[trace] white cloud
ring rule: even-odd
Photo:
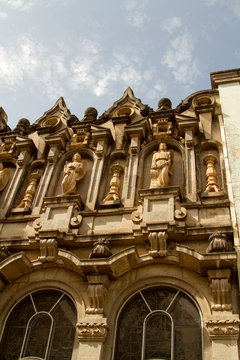
[[[9,7],[15,10],[23,11],[30,10],[35,4],[40,3],[38,2],[42,0],[0,0],[0,3],[8,5]]]
[[[174,39],[170,43],[165,55],[164,55],[162,60],[162,64],[167,65],[172,71],[175,78],[178,82],[184,83],[188,83],[192,84],[198,76],[200,72],[198,62],[193,58],[193,54],[194,48],[192,39],[190,33],[185,30],[185,32]]]
[[[165,19],[161,24],[161,28],[166,31],[170,33],[171,34],[177,29],[181,27],[182,26],[182,22],[181,18],[177,17],[173,17],[171,18]]]
[[[18,11],[27,11],[31,10],[34,6],[50,6],[55,4],[59,4],[60,1],[62,2],[60,3],[66,3],[67,0],[4,0],[0,0],[0,5],[2,4],[9,7],[11,9]]]
[[[214,5],[225,5],[232,10],[235,16],[240,17],[240,1],[238,0],[205,0],[205,1],[209,6]]]
[[[139,29],[144,28],[145,24],[149,21],[149,17],[146,13],[146,1],[144,0],[125,0],[125,1],[124,5],[127,13],[127,20],[129,24]]]
[[[0,11],[0,18],[2,19],[6,19],[7,17],[7,13],[5,12]]]
[[[40,85],[44,92],[48,94],[53,99],[62,94],[63,90],[61,86],[60,80],[68,75],[68,73],[63,56],[56,54],[49,55],[48,51],[43,45],[36,43],[27,36],[19,36],[11,46],[5,47],[0,46],[0,75],[1,85],[7,88],[15,89],[19,86],[25,86],[25,80],[30,80],[33,85]]]
[[[140,57],[133,54],[132,56],[130,49],[125,49],[120,52],[113,51],[113,53],[106,59],[102,58],[101,49],[100,47],[95,57],[86,52],[71,62],[71,67],[73,74],[71,82],[72,86],[76,89],[83,90],[88,90],[97,96],[101,96],[112,91],[112,87],[116,84],[122,84],[127,87],[129,86],[141,88],[143,82],[150,81],[153,77],[155,70],[153,67],[147,69],[143,69],[143,64]]]
[[[79,48],[75,49],[76,55],[67,54],[60,49],[58,54],[56,50],[50,52],[46,46],[33,40],[29,35],[16,37],[7,47],[0,46],[0,76],[1,86],[9,89],[18,91],[29,84],[34,88],[48,95],[51,99],[55,99],[60,96],[65,94],[66,91],[76,90],[82,92],[89,92],[99,97],[113,91],[114,85],[137,88],[139,92],[148,87],[147,83],[152,82],[156,74],[156,69],[152,66],[145,66],[140,54],[135,54],[134,50],[130,47],[121,48],[121,50],[113,50],[107,57],[99,42],[92,39],[81,39]],[[159,91],[158,86],[154,91]]]

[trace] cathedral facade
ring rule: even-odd
[[[14,130],[8,128],[5,110],[0,109],[0,360],[36,359],[47,360],[198,360],[239,359],[239,269],[240,172],[238,164],[240,157],[240,69],[211,73],[212,89],[192,93],[174,109],[169,98],[162,98],[154,110],[135,97],[131,88],[126,89],[122,97],[99,117],[96,108],[88,108],[81,120],[71,114],[62,97],[33,124],[22,118]]]

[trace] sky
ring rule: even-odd
[[[8,125],[13,129],[20,118],[27,118],[32,124],[56,103],[59,97],[63,97],[71,113],[82,119],[86,108],[90,106],[97,108],[99,116],[121,97],[129,85],[137,98],[155,110],[160,97],[169,97],[174,108],[187,96],[197,91],[211,88],[210,77],[211,72],[236,68],[240,68],[240,0],[18,0],[0,0],[0,105],[8,115]]]

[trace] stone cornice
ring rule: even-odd
[[[134,269],[155,263],[160,264],[174,264],[177,266],[184,267],[201,275],[207,276],[207,269],[230,269],[236,267],[237,260],[237,256],[235,252],[221,253],[201,254],[196,251],[180,245],[176,245],[176,253],[172,253],[163,258],[153,258],[148,254],[141,256],[140,257],[135,246],[123,250],[106,259],[80,259],[74,254],[59,247],[57,256],[54,265],[57,267],[63,267],[78,274],[86,280],[89,275],[107,275],[110,280],[115,280]],[[24,275],[40,268],[48,266],[48,264],[43,264],[37,259],[32,261],[26,256],[24,252],[20,252],[9,257],[0,263],[0,288]]]
[[[213,89],[217,89],[219,85],[229,83],[236,82],[240,82],[240,70],[239,68],[237,69],[228,70],[224,71],[214,72],[210,74],[212,87]]]

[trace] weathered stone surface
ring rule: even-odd
[[[156,112],[136,98],[130,88],[100,117],[93,106],[86,110],[82,120],[71,114],[62,97],[32,125],[22,118],[13,132],[6,126],[7,116],[0,107],[0,246],[2,250],[0,268],[0,333],[4,333],[8,317],[15,305],[22,299],[37,290],[50,291],[58,289],[71,296],[76,307],[78,318],[72,360],[84,359],[93,360],[113,359],[118,336],[123,340],[125,331],[116,331],[125,305],[138,292],[141,301],[145,289],[157,289],[156,303],[163,301],[161,289],[176,293],[175,301],[180,292],[192,301],[194,310],[203,324],[199,340],[204,342],[202,358],[209,360],[238,359],[239,313],[238,281],[240,248],[238,230],[239,209],[238,128],[239,105],[240,101],[239,70],[211,75],[215,89],[201,91],[189,96],[176,109],[172,109],[171,101],[166,98],[160,100]],[[151,312],[151,307],[145,303],[145,310]],[[186,325],[181,318],[181,329]]]

